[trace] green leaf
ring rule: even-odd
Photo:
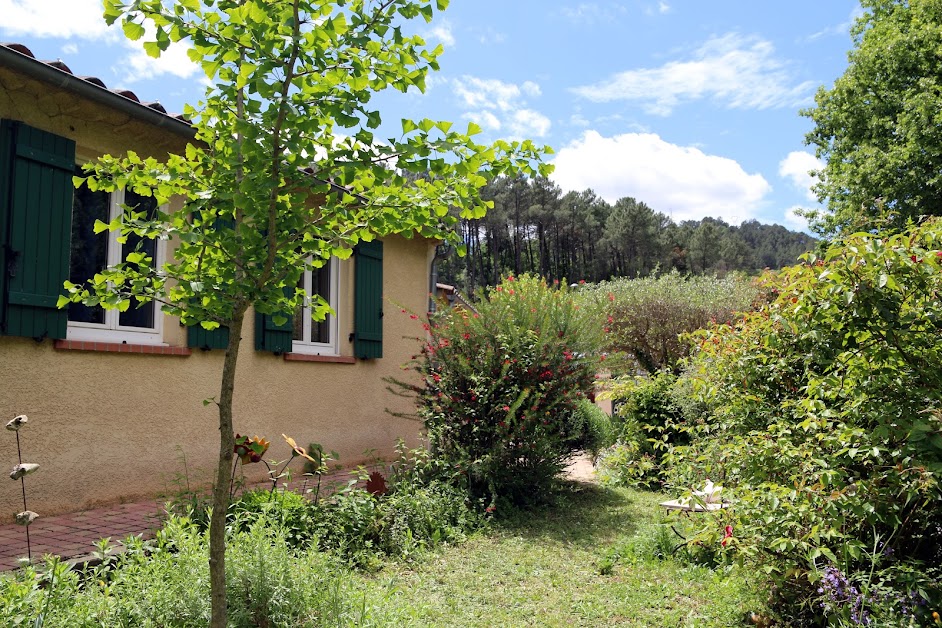
[[[125,35],[129,40],[135,41],[141,38],[145,33],[144,27],[140,24],[126,20],[122,26]]]
[[[482,131],[481,127],[477,123],[473,122],[469,122],[467,129],[467,136],[473,136],[481,133]]]
[[[148,56],[155,58],[159,58],[161,54],[162,50],[161,45],[157,42],[144,42],[143,47]]]

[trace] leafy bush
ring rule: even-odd
[[[424,382],[413,390],[419,395],[419,412],[427,428],[434,455],[451,468],[461,471],[473,498],[505,498],[515,503],[530,501],[543,495],[570,455],[586,437],[586,427],[574,412],[577,403],[593,390],[602,332],[598,312],[578,303],[566,286],[550,287],[534,276],[508,277],[477,305],[478,312],[455,309],[443,311],[428,328],[429,338],[414,366]]]
[[[611,417],[593,402],[588,399],[580,399],[576,404],[573,411],[574,415],[572,420],[576,430],[582,432],[583,436],[576,445],[576,447],[589,453],[595,458],[605,448],[614,444],[616,436],[616,429]]]
[[[863,596],[855,618],[866,615],[879,624],[899,612],[899,605],[886,605],[883,600],[908,599],[907,612],[926,622],[922,609],[939,607],[941,582],[924,565],[942,562],[942,491],[938,479],[942,468],[942,253],[942,222],[928,222],[899,235],[856,234],[831,246],[822,257],[807,256],[807,263],[765,278],[774,301],[735,325],[718,325],[698,335],[700,350],[688,374],[700,398],[712,411],[696,429],[697,438],[689,447],[675,449],[669,456],[674,477],[686,482],[705,473],[735,488],[738,550],[773,576],[784,603],[807,614],[820,614],[828,608],[827,574],[838,573]],[[931,602],[929,607],[913,604],[913,597]],[[837,625],[846,620],[832,613],[828,618]]]
[[[207,537],[185,519],[172,517],[153,542],[129,540],[129,551],[114,557],[106,568],[84,579],[55,559],[50,559],[45,569],[28,568],[19,573],[0,576],[0,624],[7,626],[30,625],[49,596],[52,600],[43,619],[45,627],[152,626],[208,626],[210,609]],[[347,576],[333,566],[325,553],[292,551],[279,530],[257,523],[248,530],[231,534],[227,562],[229,621],[233,627],[320,625],[354,626],[383,624],[381,600],[368,601],[355,591]],[[57,574],[51,587],[51,573]]]
[[[306,496],[286,489],[273,490],[261,488],[247,491],[230,504],[230,519],[238,530],[247,530],[257,521],[262,521],[267,525],[281,530],[286,542],[292,547],[303,547],[314,535],[314,524],[311,505]]]
[[[712,322],[730,322],[736,319],[739,313],[751,310],[759,294],[749,278],[736,274],[730,274],[721,279],[709,276],[683,276],[675,269],[669,273],[634,279],[622,278],[584,287],[585,294],[594,302],[603,306],[608,329],[606,350],[625,353],[632,357],[633,372],[638,366],[652,375],[662,370],[679,371],[679,361],[690,353],[688,343],[680,339],[680,335],[697,330]]]
[[[612,381],[606,394],[612,399],[615,410],[614,422],[618,445],[601,457],[601,477],[603,482],[611,485],[634,486],[645,488],[655,488],[661,485],[660,473],[663,455],[673,446],[685,444],[689,441],[684,416],[674,396],[674,386],[678,378],[669,372],[662,372],[650,377],[641,376],[620,378]]]

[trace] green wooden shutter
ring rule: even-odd
[[[72,178],[75,165],[75,141],[11,121],[1,121],[0,135],[5,138],[1,145],[9,149],[0,156],[0,167],[3,171],[0,214],[3,219],[4,271],[2,328],[5,334],[38,338],[65,338],[67,325],[67,310],[55,307],[59,296],[63,291],[63,282],[68,278],[70,257],[71,213],[73,198]]]
[[[255,320],[255,332],[256,350],[263,351],[270,351],[276,353],[287,353],[291,351],[292,347],[293,325],[292,317],[288,317],[287,321],[282,325],[276,325],[272,316],[256,313]]]
[[[383,243],[377,240],[370,242],[362,242],[354,249],[355,267],[355,293],[354,356],[361,359],[382,358],[383,322]]]
[[[205,350],[218,349],[227,349],[229,341],[229,327],[221,326],[213,330],[206,330],[201,325],[198,324],[187,327],[187,347]]]

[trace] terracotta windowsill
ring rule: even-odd
[[[285,353],[283,356],[285,361],[311,362],[349,364],[356,364],[356,358],[352,356],[339,356],[317,355],[298,353]]]
[[[193,350],[185,347],[121,343],[69,340],[59,340],[54,341],[54,348],[58,350],[66,350],[102,352],[125,353],[147,355],[158,355],[184,357],[191,355]]]

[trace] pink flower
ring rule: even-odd
[[[724,548],[726,546],[729,539],[733,538],[733,527],[730,525],[725,526],[724,535],[723,539],[721,543]]]
[[[508,405],[504,405],[502,409],[505,411],[510,411],[510,407]]]

